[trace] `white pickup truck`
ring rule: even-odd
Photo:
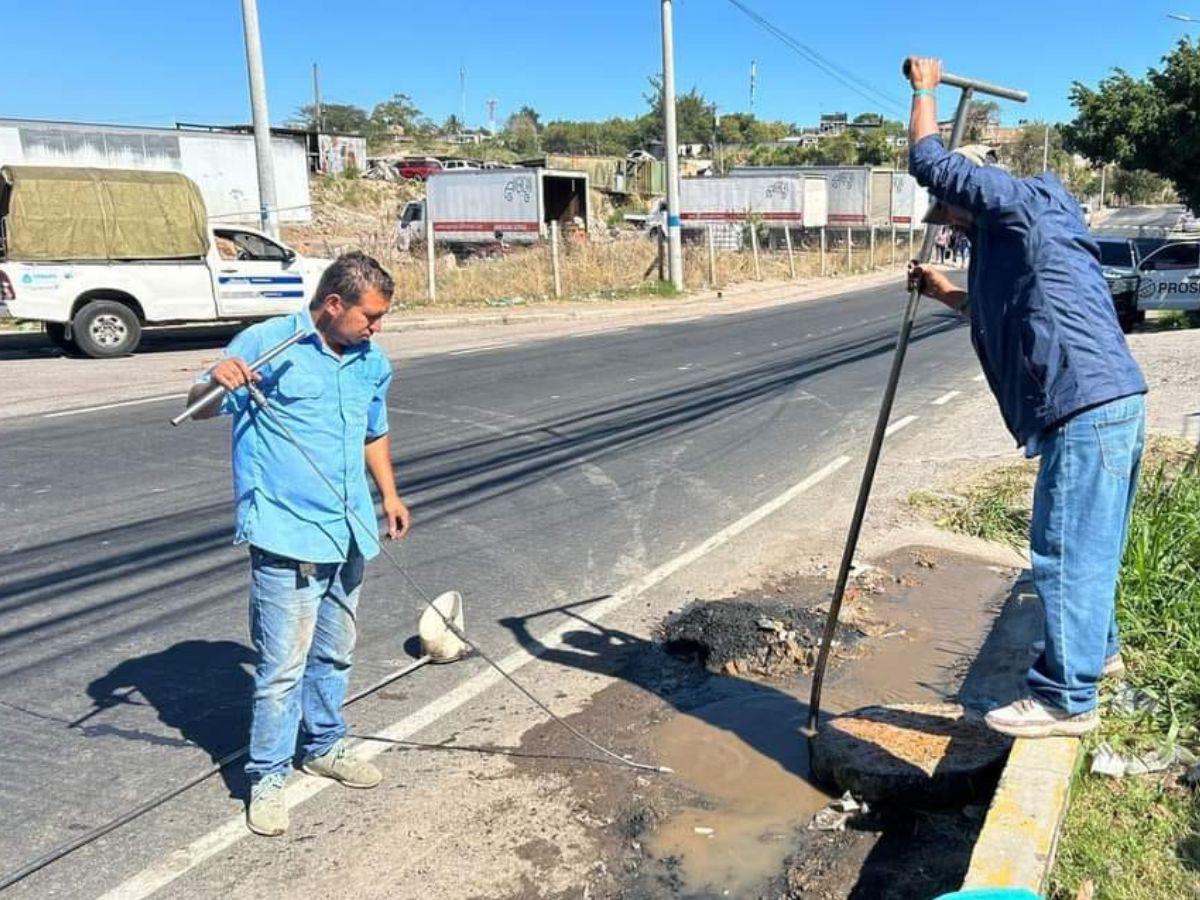
[[[309,298],[328,261],[300,257],[293,250],[254,230],[209,225],[197,187],[179,173],[39,167],[6,167],[0,171],[0,314],[43,323],[52,342],[95,358],[123,356],[137,349],[143,325],[255,320],[293,311]]]

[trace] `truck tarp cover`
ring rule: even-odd
[[[29,166],[7,166],[0,170],[4,195],[0,213],[5,215],[5,254],[9,259],[35,261],[93,260],[141,260],[191,258],[205,256],[209,243],[206,210],[197,186],[184,175],[172,172]]]

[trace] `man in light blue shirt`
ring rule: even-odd
[[[246,821],[253,832],[270,836],[285,833],[288,821],[282,789],[299,742],[303,770],[358,788],[374,787],[382,778],[375,766],[347,754],[342,713],[356,636],[355,620],[365,561],[381,551],[375,513],[366,478],[368,469],[381,495],[388,537],[399,540],[409,530],[410,514],[397,492],[392,468],[386,400],[392,374],[388,357],[370,342],[389,308],[395,284],[375,260],[358,252],[340,256],[323,274],[309,308],[254,325],[236,336],[217,365],[197,382],[188,401],[193,402],[215,382],[229,390],[196,416],[231,415],[237,542],[249,544],[251,560],[250,623],[252,640],[258,653],[247,774],[252,786]],[[336,496],[283,431],[247,394],[246,382],[255,381],[277,417],[338,491]],[[307,335],[254,373],[246,364],[299,330]]]

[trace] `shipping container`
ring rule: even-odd
[[[564,230],[587,230],[589,175],[580,171],[519,168],[515,169],[465,170],[438,173],[429,177],[427,184],[427,207],[435,238],[441,244],[534,243],[548,235],[549,223],[557,221]]]
[[[683,228],[744,221],[752,215],[768,226],[800,228],[805,227],[820,227],[826,224],[826,184],[824,178],[772,176],[763,178],[741,177],[717,177],[680,179],[680,215]]]
[[[735,177],[792,176],[825,176],[828,186],[828,225],[857,227],[919,224],[928,202],[926,191],[919,187],[910,175],[889,169],[873,168],[869,166],[743,166],[734,168],[731,174]]]

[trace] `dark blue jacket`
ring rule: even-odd
[[[934,134],[910,148],[910,173],[937,199],[974,214],[968,287],[972,341],[1009,430],[1022,446],[1033,436],[1083,410],[1122,397],[1146,392],[1147,386],[1119,328],[1112,299],[1099,265],[1099,248],[1087,231],[1078,205],[1052,172],[1021,180],[995,166],[977,166],[959,154],[950,154]]]

